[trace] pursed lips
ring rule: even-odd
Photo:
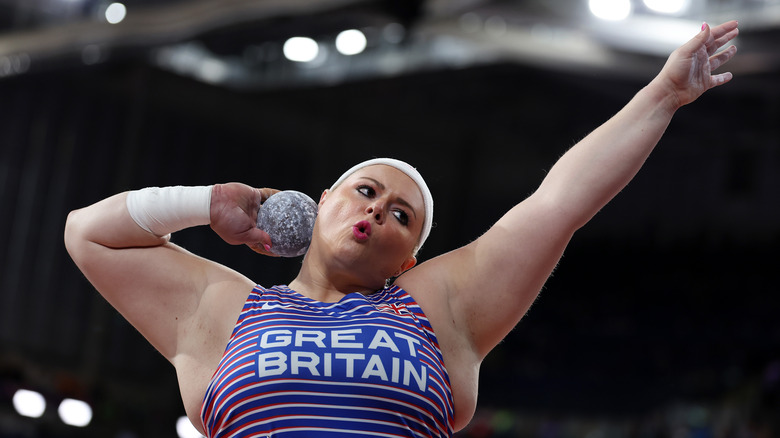
[[[368,239],[371,233],[371,224],[367,221],[363,220],[356,223],[353,227],[353,234],[358,241],[364,241]]]

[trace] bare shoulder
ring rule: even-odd
[[[461,336],[465,336],[472,349],[482,358],[507,335],[529,308],[557,263],[574,230],[566,216],[542,197],[529,197],[506,213],[483,235],[466,245],[434,258],[411,270],[400,279],[411,284],[413,288],[420,284],[424,290],[420,299],[430,301],[431,312],[442,313],[441,319]]]
[[[436,333],[452,383],[457,412],[455,417],[461,422],[465,416],[470,418],[476,397],[478,371],[482,360],[513,328],[532,304],[550,273],[555,266],[573,231],[554,209],[535,198],[527,200],[510,210],[485,233],[471,243],[422,263],[399,278],[397,284],[409,292],[421,306]]]

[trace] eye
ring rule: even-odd
[[[406,212],[402,210],[396,210],[392,213],[400,223],[405,226],[408,225],[409,219],[409,218]]]
[[[367,185],[360,185],[356,190],[365,196],[370,198],[374,197],[376,193],[375,190],[371,187]]]

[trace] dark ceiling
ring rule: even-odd
[[[599,30],[585,15],[584,3],[500,1],[357,2],[127,1],[127,20],[112,27],[99,19],[106,5],[92,0],[0,2],[0,286],[0,419],[11,418],[7,395],[19,386],[39,388],[53,399],[67,395],[87,399],[97,406],[95,423],[86,430],[63,429],[51,418],[35,424],[17,419],[0,422],[0,436],[175,436],[161,425],[182,412],[172,368],[92,290],[65,253],[61,236],[67,212],[120,191],[152,185],[201,184],[230,181],[304,191],[314,197],[351,164],[377,155],[409,160],[426,175],[436,200],[435,228],[421,255],[422,260],[473,240],[510,207],[532,192],[559,155],[616,111],[662,66],[664,46],[609,40],[609,23]],[[778,247],[780,243],[780,102],[777,42],[778,2],[692,2],[706,8],[679,20],[715,21],[730,15],[741,20],[740,54],[729,66],[736,79],[681,110],[639,176],[577,235],[535,306],[482,367],[480,412],[499,407],[530,415],[647,416],[679,401],[715,404],[750,389],[780,356]],[[265,260],[245,248],[227,246],[206,229],[192,229],[175,236],[186,248],[224,263],[267,285],[288,282],[299,267],[299,260]],[[333,56],[317,67],[298,65],[270,55],[286,37],[302,34],[325,40],[345,27],[362,28],[377,38],[365,53],[348,59]],[[381,40],[382,30],[400,23],[403,40]],[[217,77],[199,75],[205,65],[219,65],[231,73]]]

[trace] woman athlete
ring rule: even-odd
[[[190,226],[207,224],[229,244],[245,244],[262,254],[270,254],[270,237],[255,227],[258,208],[276,190],[258,189],[237,183],[200,187],[153,188],[118,194],[69,214],[64,238],[70,255],[96,289],[175,366],[186,412],[195,426],[209,437],[450,436],[467,425],[476,410],[479,366],[487,354],[508,334],[530,307],[574,234],[631,180],[660,139],[675,112],[710,89],[731,81],[731,73],[711,73],[737,53],[734,46],[717,51],[739,33],[735,20],[710,28],[706,23],[695,37],[673,52],[658,75],[618,113],[575,145],[556,162],[535,192],[506,213],[489,230],[469,244],[416,265],[415,254],[429,233],[434,203],[421,176],[408,164],[389,159],[358,164],[321,195],[312,241],[298,274],[288,285],[265,288],[229,268],[193,254],[170,242],[169,234]],[[384,286],[390,277],[398,277],[393,286]]]

